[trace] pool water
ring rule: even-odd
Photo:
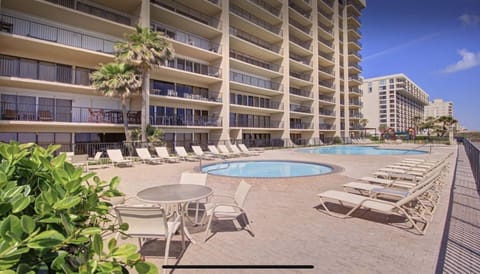
[[[315,154],[326,154],[349,155],[412,155],[423,154],[427,153],[426,151],[418,150],[394,149],[379,148],[374,146],[327,146],[321,147],[303,149],[298,150],[301,152]]]
[[[312,163],[289,161],[236,161],[234,162],[229,162],[207,165],[202,167],[202,172],[206,172],[209,174],[220,175],[234,177],[263,178],[279,178],[303,176],[321,175],[332,172],[334,169],[329,166],[320,164]]]

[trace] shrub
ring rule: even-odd
[[[141,273],[155,273],[159,271],[155,265],[141,261],[136,245],[130,244],[118,246],[115,239],[110,239],[104,249],[104,239],[107,233],[115,232],[120,228],[112,226],[108,216],[111,205],[101,200],[101,196],[115,196],[119,194],[117,188],[119,181],[118,177],[113,178],[110,182],[102,181],[93,173],[84,174],[82,170],[65,161],[65,154],[54,157],[54,151],[61,146],[51,146],[46,149],[33,144],[0,143],[0,272],[7,273],[126,273],[130,267]],[[128,229],[127,225],[120,229]]]
[[[342,139],[338,136],[334,136],[333,141],[334,144],[342,144]]]

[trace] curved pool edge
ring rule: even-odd
[[[343,167],[333,164],[321,162],[307,161],[292,160],[276,159],[251,160],[244,160],[233,160],[221,162],[216,162],[198,167],[198,171],[202,173],[206,173],[210,176],[215,176],[228,178],[251,179],[279,180],[301,178],[313,177],[324,176],[328,175],[337,174],[345,170]],[[221,164],[227,162],[235,163],[248,162],[291,162],[308,164],[321,165],[333,169],[329,172],[321,174],[305,175],[301,175],[285,177],[252,177],[232,176],[220,174],[214,174],[202,171],[204,167],[217,164]]]
[[[319,146],[300,148],[294,150],[295,152],[312,154],[325,155],[355,156],[411,156],[428,154],[429,152],[425,150],[417,149],[405,149],[388,147],[383,147],[380,145],[351,145],[347,144],[345,145],[335,145]],[[363,153],[336,153],[317,151],[312,150],[320,150],[323,149],[341,148],[345,148],[345,152],[348,152],[348,149],[354,149],[358,148],[360,149],[365,148],[369,148],[380,152],[383,151],[388,151],[403,152],[405,153],[384,153],[386,154],[379,153],[375,154]]]

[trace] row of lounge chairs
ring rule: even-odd
[[[352,140],[351,140],[353,144],[373,144],[374,142],[372,140],[363,138],[352,138]]]
[[[368,210],[372,210],[389,215],[395,215],[404,217],[419,234],[424,235],[434,211],[439,198],[441,184],[449,168],[448,161],[450,155],[439,161],[430,161],[415,159],[405,159],[399,163],[382,168],[373,173],[372,176],[363,177],[356,181],[347,183],[343,185],[343,191],[334,190],[330,190],[317,194],[324,212],[332,216],[343,218],[351,217],[353,213],[360,209]],[[339,202],[342,207],[352,207],[349,211],[345,213],[334,212],[330,200]]]

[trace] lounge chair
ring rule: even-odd
[[[81,154],[77,155],[72,155],[71,158],[71,162],[73,166],[77,167],[81,167],[85,170],[88,171],[88,154]]]
[[[214,194],[212,198],[213,202],[205,204],[206,209],[206,213],[204,217],[209,217],[207,227],[205,233],[205,241],[207,240],[210,232],[210,227],[213,219],[220,220],[235,220],[239,221],[240,216],[243,221],[243,225],[248,228],[249,232],[254,236],[253,230],[250,222],[247,217],[244,205],[246,198],[251,186],[242,180],[238,186],[233,196],[228,195],[224,195]],[[214,201],[220,198],[227,199],[231,202],[224,203]]]
[[[208,148],[211,153],[217,157],[222,158],[226,158],[235,157],[229,153],[225,153],[221,152],[213,145],[209,145]]]
[[[419,210],[412,207],[411,203],[415,202],[418,198],[420,196],[430,189],[431,185],[426,185],[421,189],[396,202],[392,202],[375,198],[344,192],[342,191],[330,190],[317,194],[326,213],[332,216],[343,218],[351,217],[350,215],[358,209],[375,210],[382,213],[390,215],[397,215],[405,217],[420,234],[424,235],[428,225],[428,219],[423,213],[429,210]],[[352,209],[345,214],[334,213],[329,210],[325,203],[325,199],[338,200],[343,207],[345,203],[353,205]],[[419,226],[419,223],[423,223],[423,228]]]
[[[103,163],[102,159],[103,151],[97,151],[93,158],[88,158],[88,163],[87,168],[92,165],[99,165]]]
[[[253,151],[248,149],[245,144],[238,144],[238,147],[242,152],[247,153],[251,155],[256,156],[260,154],[261,153],[257,151]]]
[[[122,166],[130,166],[132,165],[132,161],[130,160],[124,159],[120,149],[108,149],[107,152],[109,158],[112,164],[112,167],[124,165]]]
[[[206,173],[198,173],[182,172],[179,184],[189,184],[202,185],[206,185],[207,181],[208,174]],[[195,212],[195,216],[194,221],[190,219],[189,215],[185,216],[193,223],[196,224],[200,224],[198,221],[198,216],[200,211],[204,211],[205,209],[204,205],[208,198],[203,200],[205,200],[205,201],[201,206],[200,201],[200,200],[189,203],[186,207],[187,211],[193,211]]]
[[[207,154],[203,151],[201,147],[199,146],[192,145],[192,149],[195,155],[199,156],[201,159],[212,160],[216,157],[212,154]]]
[[[171,162],[177,162],[179,161],[179,157],[175,156],[171,156],[168,152],[166,147],[155,147],[155,150],[158,156],[158,157],[167,162],[173,163]]]
[[[243,152],[240,150],[239,149],[236,145],[230,144],[229,147],[233,154],[241,156],[250,156],[251,154]]]
[[[200,159],[198,156],[194,155],[192,155],[188,154],[184,147],[176,146],[175,145],[175,150],[177,154],[180,158],[181,159],[185,161],[196,161]]]
[[[167,217],[163,208],[156,206],[117,206],[114,207],[120,226],[123,222],[128,224],[128,230],[123,233],[130,237],[138,238],[139,246],[141,248],[143,244],[142,240],[146,239],[165,238],[166,244],[165,243],[164,265],[168,265],[168,258],[171,239],[180,227],[181,223],[180,216],[176,216],[167,220],[168,216]],[[184,233],[180,233],[182,236],[182,248],[185,249],[185,244]],[[164,269],[164,274],[168,269]],[[117,239],[119,235],[117,232]]]
[[[146,148],[136,148],[137,155],[139,156],[142,162],[150,164],[162,164],[160,163],[164,160],[160,157],[152,157],[148,149]]]
[[[221,153],[226,155],[230,155],[230,157],[237,157],[241,156],[241,154],[233,152],[230,151],[226,146],[227,145],[223,145],[219,144],[218,146],[217,144],[218,149]]]

